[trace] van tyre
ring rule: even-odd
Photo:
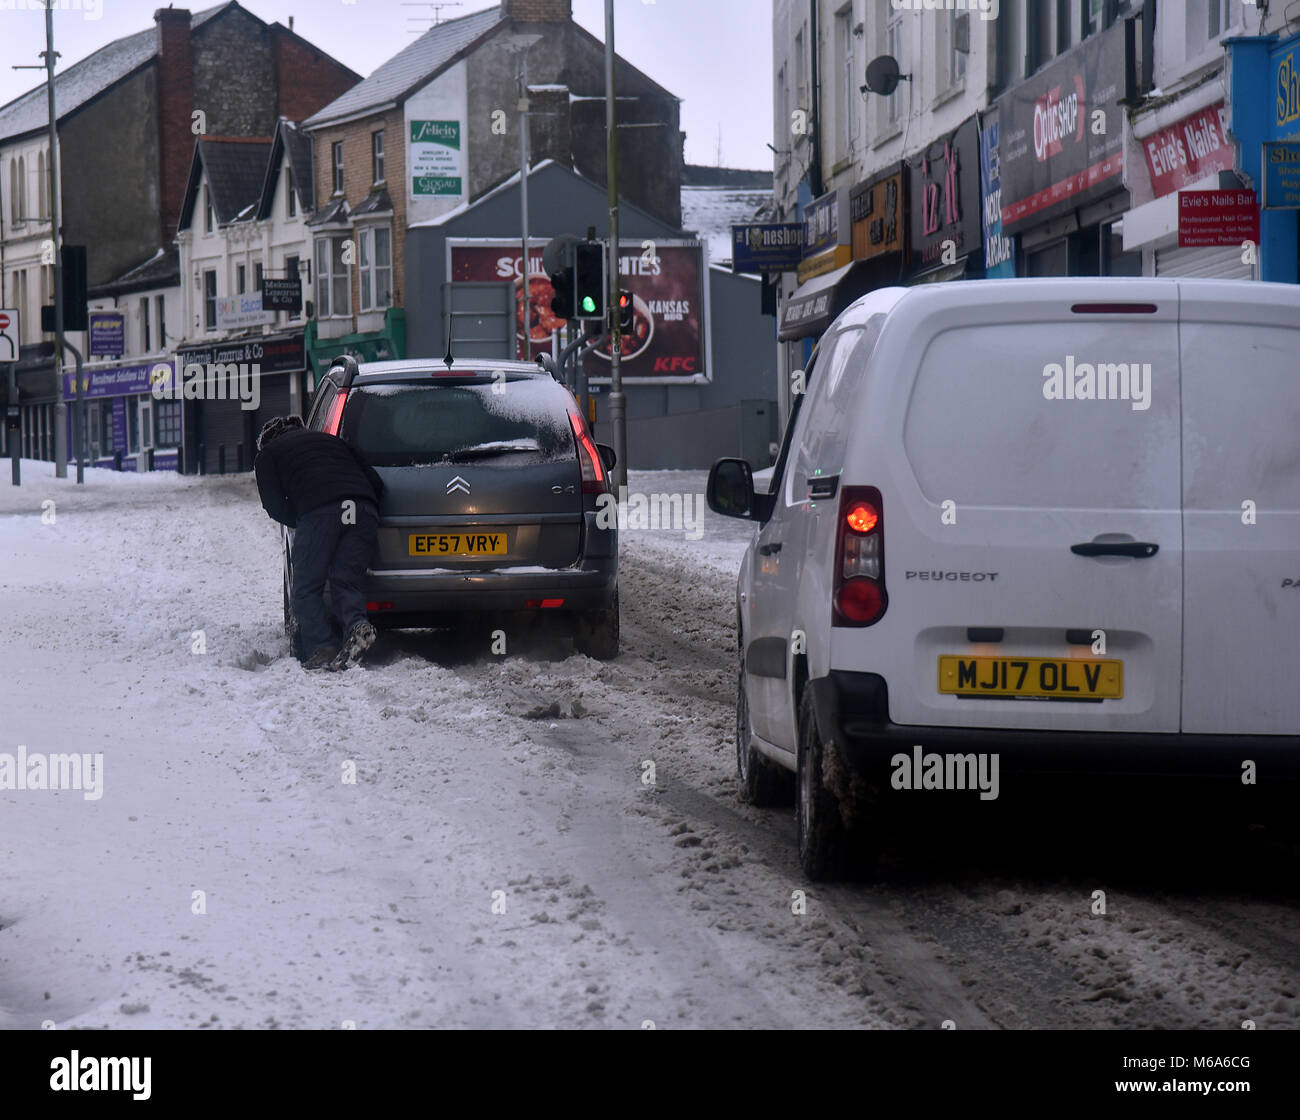
[[[616,589],[611,607],[604,609],[585,612],[578,616],[574,633],[574,646],[577,651],[597,660],[612,660],[618,656],[620,645],[620,626],[618,593]]]
[[[736,731],[737,765],[740,795],[745,802],[761,807],[788,806],[794,798],[794,775],[767,758],[752,747],[743,651],[740,660],[737,690]]]
[[[818,730],[811,688],[804,688],[799,704],[796,814],[800,863],[805,874],[813,881],[832,880],[865,873],[873,866],[876,852],[874,822],[858,824],[852,831],[846,828],[838,799],[826,785],[828,747]]]

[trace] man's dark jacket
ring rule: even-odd
[[[377,472],[362,460],[345,441],[333,435],[305,429],[294,429],[283,434],[266,444],[255,459],[255,473],[262,505],[274,520],[291,527],[305,514],[322,506],[347,499],[377,501],[384,485]]]

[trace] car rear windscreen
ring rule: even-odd
[[[501,382],[398,384],[354,387],[349,395],[341,434],[373,466],[406,466],[464,462],[511,466],[576,458],[576,449],[564,401],[552,383],[520,379]]]

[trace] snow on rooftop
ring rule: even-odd
[[[771,190],[748,188],[686,186],[681,191],[682,224],[685,229],[697,231],[700,239],[708,244],[709,258],[713,262],[730,262],[732,258],[731,239],[731,225],[752,222],[760,210],[771,202],[772,194]]]

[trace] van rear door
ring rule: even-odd
[[[1300,732],[1300,294],[1294,286],[1216,282],[1181,282],[1184,566],[1184,678],[1182,722],[1184,732],[1279,734]]]
[[[897,664],[861,665],[887,676],[891,717],[902,724],[1152,732],[1177,731],[1180,705],[1182,581],[1177,287],[1167,282],[1060,280],[1034,285],[966,284],[899,302],[872,364],[904,372],[884,415],[904,418],[885,424],[880,439],[903,444],[879,458],[885,472],[866,470],[850,481],[881,488],[888,611],[867,631],[841,630],[843,649],[864,633],[864,649],[897,650]]]

